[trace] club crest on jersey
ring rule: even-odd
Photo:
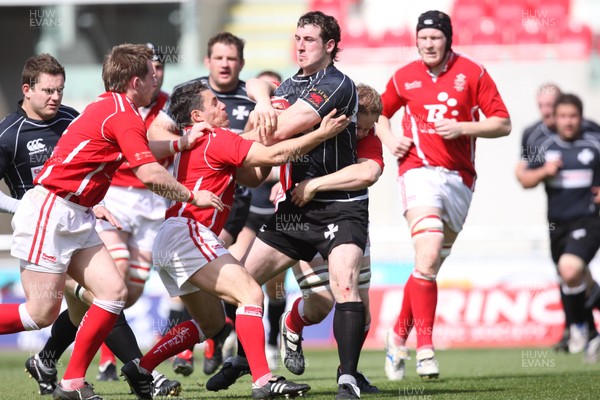
[[[237,108],[233,109],[232,112],[232,116],[233,116],[238,120],[243,120],[249,116],[250,111],[246,109],[246,106],[242,105],[238,105]]]
[[[593,152],[589,149],[585,148],[578,153],[577,158],[582,164],[587,165],[594,160],[595,157]]]
[[[465,89],[466,83],[466,76],[463,74],[461,73],[457,75],[454,81],[454,87],[456,91],[461,92]]]
[[[406,90],[408,90],[417,89],[422,87],[422,82],[418,80],[416,80],[412,82],[405,82],[404,85]]]
[[[319,90],[312,90],[307,97],[307,100],[312,104],[317,107],[320,107],[327,99],[328,98],[326,94]]]

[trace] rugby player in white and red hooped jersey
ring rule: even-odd
[[[253,379],[253,398],[270,398],[280,396],[297,396],[309,390],[310,386],[291,382],[271,374],[265,357],[265,338],[262,317],[263,291],[238,261],[231,255],[217,235],[225,224],[233,201],[236,181],[248,186],[257,186],[268,176],[271,166],[278,165],[299,154],[304,154],[345,128],[350,121],[345,115],[332,120],[333,112],[326,117],[321,127],[310,134],[269,147],[244,139],[230,130],[217,128],[199,140],[195,148],[178,156],[175,161],[175,177],[190,190],[206,189],[221,197],[226,211],[194,208],[183,202],[177,202],[168,209],[166,218],[156,238],[153,250],[153,261],[165,286],[172,297],[179,296],[194,319],[175,326],[143,357],[125,365],[121,370],[138,397],[147,398],[151,373],[161,362],[185,349],[218,333],[226,323],[221,299],[236,306],[236,332],[248,355],[249,368]],[[225,106],[206,85],[198,80],[174,89],[170,109],[178,124],[203,121],[219,127],[227,127],[229,123]]]
[[[435,359],[432,335],[437,299],[436,276],[463,225],[468,212],[476,177],[474,162],[476,137],[493,138],[508,135],[511,129],[509,114],[493,81],[483,66],[465,56],[452,51],[452,28],[450,17],[442,12],[433,10],[420,14],[416,30],[416,42],[421,58],[397,70],[389,81],[382,96],[384,108],[377,133],[392,153],[398,157],[399,169],[399,186],[402,198],[402,211],[410,227],[415,253],[415,267],[404,288],[404,299],[398,321],[386,337],[387,354],[386,361],[386,375],[394,381],[404,377],[404,361],[409,357],[405,342],[416,320],[419,324],[417,330],[417,374],[424,378],[439,377],[439,365]],[[404,106],[403,137],[397,138],[392,135],[389,119]],[[488,118],[480,122],[480,111]]]
[[[117,226],[118,222],[106,208],[98,205],[109,187],[111,178],[121,163],[127,159],[136,174],[151,190],[173,200],[185,200],[197,206],[222,209],[222,203],[218,197],[207,191],[193,192],[177,182],[156,160],[192,146],[199,135],[195,132],[174,142],[168,141],[148,143],[144,124],[136,108],[148,104],[156,87],[154,69],[151,63],[152,51],[145,45],[124,44],[113,48],[104,60],[102,76],[107,91],[86,109],[68,128],[58,142],[52,155],[34,181],[38,185],[25,194],[13,218],[13,239],[11,254],[21,260],[21,277],[26,297],[25,304],[0,304],[0,334],[39,329],[51,324],[59,313],[67,272],[76,281],[94,294],[95,298],[79,326],[72,355],[62,380],[53,393],[56,399],[100,399],[85,381],[85,373],[92,359],[123,308],[127,290],[111,256],[94,229],[96,218],[106,218]]]

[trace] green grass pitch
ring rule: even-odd
[[[500,399],[531,400],[549,399],[566,400],[598,399],[600,395],[600,364],[583,364],[581,355],[556,354],[550,349],[513,349],[451,350],[437,352],[441,373],[439,380],[422,381],[415,373],[414,354],[412,360],[408,361],[406,380],[392,383],[386,379],[383,367],[384,351],[366,351],[362,353],[359,367],[383,392],[378,395],[362,395],[365,399],[431,400],[435,399],[488,400]],[[304,398],[317,400],[335,398],[336,389],[335,376],[337,365],[337,350],[306,350],[307,369],[303,376],[298,377],[285,370],[276,371],[289,379],[310,384],[313,388]],[[0,351],[0,400],[28,399],[51,400],[50,396],[41,397],[37,393],[37,385],[24,371],[24,363],[29,354],[21,352]],[[217,398],[240,399],[251,398],[250,377],[244,377],[227,391],[215,393],[206,391],[204,387],[207,377],[201,371],[201,355],[197,350],[196,371],[189,377],[176,376],[183,384],[183,392],[178,399],[208,399]],[[97,393],[107,400],[133,400],[134,396],[129,394],[129,388],[125,382],[95,382],[97,364],[96,360],[88,372],[88,380],[93,383]],[[170,378],[175,377],[168,362],[158,369]],[[66,361],[63,357],[58,376],[63,372]]]

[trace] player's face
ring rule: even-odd
[[[149,105],[157,88],[157,79],[156,79],[154,67],[151,61],[147,61],[148,72],[143,78],[139,79],[137,89],[137,93],[138,97],[136,105],[137,107],[141,107]]]
[[[357,139],[360,140],[366,137],[371,129],[373,129],[374,125],[378,119],[378,115],[370,113],[357,113]]]
[[[162,86],[164,77],[164,67],[162,63],[158,61],[152,61],[152,64],[154,68],[155,72],[156,82],[157,80],[157,86],[153,94],[152,100],[153,99],[154,100],[158,94]]]
[[[334,41],[330,40],[325,44],[320,36],[321,28],[311,24],[301,27],[297,27],[295,35],[295,44],[298,64],[304,75],[310,75],[326,67],[331,61],[331,52],[335,45]]]
[[[214,93],[209,90],[205,90],[202,94],[203,100],[203,106],[204,110],[202,112],[204,121],[214,126],[224,128],[229,126],[228,116],[226,112],[226,107],[224,103],[218,100]]]
[[[573,140],[579,135],[580,131],[582,118],[576,106],[569,104],[559,104],[556,108],[554,115],[556,125],[556,129],[562,140]]]
[[[34,83],[23,85],[22,89],[24,97],[23,108],[26,112],[29,118],[40,120],[48,120],[55,117],[62,102],[64,86],[64,79],[63,75],[51,75],[42,73]]]
[[[444,61],[446,42],[446,38],[440,30],[432,28],[427,28],[425,29],[421,29],[417,34],[417,45],[419,53],[426,65],[431,68],[437,66]]]
[[[244,65],[244,61],[240,58],[236,46],[218,42],[213,45],[210,57],[205,57],[205,65],[209,72],[209,82],[212,88],[220,92],[227,92],[235,89],[239,82],[239,75]]]
[[[554,104],[557,98],[558,94],[549,92],[547,93],[540,93],[537,98],[538,106],[542,118],[542,122],[548,127],[554,127],[555,122],[554,119]]]

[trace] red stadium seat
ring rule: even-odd
[[[373,45],[377,47],[388,47],[411,46],[415,46],[415,33],[413,30],[401,29],[398,30],[389,30],[385,31],[383,35],[379,38],[373,40]]]

